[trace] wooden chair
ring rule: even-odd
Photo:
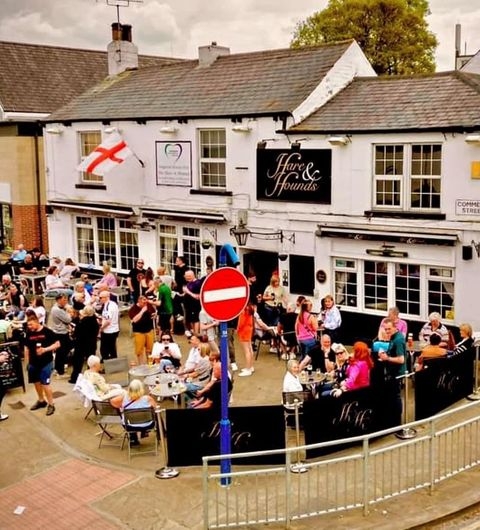
[[[127,442],[128,454],[128,460],[130,461],[132,456],[154,453],[157,457],[158,453],[158,446],[160,437],[159,428],[155,411],[151,406],[146,408],[131,409],[127,408],[123,411],[123,423],[125,431],[122,446]],[[142,438],[142,442],[134,452],[130,443],[130,433],[137,432],[146,434],[153,431],[153,448],[149,449],[143,448],[150,439],[148,437]]]
[[[112,359],[104,359],[104,367],[106,379],[109,383],[115,383],[119,384],[123,387],[128,386],[129,382],[129,363],[127,357],[120,357]]]

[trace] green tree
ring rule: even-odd
[[[355,39],[378,74],[405,75],[416,73],[429,73],[435,70],[434,52],[438,43],[436,37],[428,28],[426,17],[430,12],[428,0],[329,0],[328,6],[323,10],[316,13],[296,25],[291,45],[294,48],[349,39]]]

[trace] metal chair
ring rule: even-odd
[[[158,446],[160,437],[159,428],[155,411],[152,407],[133,409],[127,408],[123,410],[123,423],[125,431],[122,443],[122,450],[126,440],[128,451],[128,460],[130,461],[132,456],[154,453],[157,457],[158,453]],[[153,431],[154,437],[153,435],[154,448],[150,449],[142,449],[146,442],[143,442],[139,445],[137,450],[133,451],[130,442],[130,433],[137,432],[146,434]],[[141,440],[147,440],[150,439],[146,437]]]
[[[112,406],[109,401],[94,401],[92,403],[92,407],[95,413],[95,421],[101,428],[100,438],[98,447],[100,448],[105,436],[111,441],[115,436],[108,431],[109,426],[123,426],[123,422],[120,410]],[[123,447],[124,439],[122,436],[122,443],[117,445]]]
[[[104,367],[106,379],[109,383],[115,383],[119,384],[123,387],[128,386],[129,382],[129,363],[127,357],[120,357],[112,359],[104,359]]]

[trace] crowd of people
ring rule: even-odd
[[[102,361],[117,357],[117,340],[120,329],[118,294],[119,280],[106,261],[102,266],[102,276],[94,281],[70,259],[52,258],[45,267],[45,257],[39,252],[26,253],[20,246],[10,260],[26,274],[38,272],[40,258],[46,273],[44,294],[26,297],[8,272],[4,272],[0,288],[0,301],[4,302],[5,311],[0,308],[0,333],[16,333],[25,351],[29,381],[35,385],[38,399],[31,409],[47,408],[48,416],[55,412],[50,384],[52,376],[67,377],[73,385],[87,362],[86,376],[91,378],[100,395],[117,398],[117,388],[109,388],[101,378]],[[303,385],[298,376],[307,369],[329,374],[325,383],[316,389],[315,394],[338,397],[346,392],[370,386],[372,368],[381,366],[384,378],[394,380],[404,373],[410,340],[407,323],[401,319],[397,308],[391,308],[379,324],[378,336],[372,344],[356,340],[350,354],[342,342],[342,316],[331,294],[324,297],[318,310],[314,311],[312,301],[300,295],[294,302],[275,271],[265,289],[259,286],[254,272],[248,275],[250,290],[248,303],[238,317],[228,323],[229,388],[233,382],[232,373],[237,372],[241,378],[255,374],[255,342],[262,341],[270,345],[270,350],[288,362],[283,391],[299,390]],[[189,407],[204,408],[219,405],[221,370],[218,339],[218,323],[201,308],[200,293],[205,276],[198,278],[182,256],[177,256],[172,274],[163,265],[154,271],[139,257],[125,279],[129,302],[128,315],[131,325],[132,351],[136,364],[158,363],[160,372],[176,374],[186,384]],[[468,323],[460,326],[461,342],[451,345],[451,336],[438,313],[432,313],[418,336],[423,348],[416,362],[416,370],[423,369],[428,359],[461,353],[472,347],[474,333]],[[189,341],[190,350],[184,356],[173,336],[183,332]],[[46,295],[56,299],[47,317],[43,301]],[[241,347],[243,368],[238,369],[235,337]],[[398,405],[401,412],[400,388],[398,384]],[[65,374],[68,364],[72,367],[70,375]],[[21,322],[16,330],[14,322]]]

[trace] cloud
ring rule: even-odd
[[[328,0],[297,0],[290,2],[279,0],[146,0],[142,3],[131,3],[129,8],[120,8],[121,22],[132,24],[134,40],[142,53],[196,58],[198,46],[205,45],[213,41],[231,48],[232,53],[266,49],[288,47],[296,23],[327,6]],[[111,36],[110,24],[116,20],[116,10],[101,0],[0,0],[2,5],[0,13],[0,39],[19,42],[26,42],[98,49],[105,50]],[[477,30],[480,24],[480,6],[476,7],[471,0],[430,0],[431,14],[428,19],[431,29],[437,36],[440,42],[437,52],[437,66],[439,70],[452,69],[454,62],[454,27],[457,22],[462,24],[462,53],[466,41],[468,53],[473,53],[480,49],[480,35]]]

